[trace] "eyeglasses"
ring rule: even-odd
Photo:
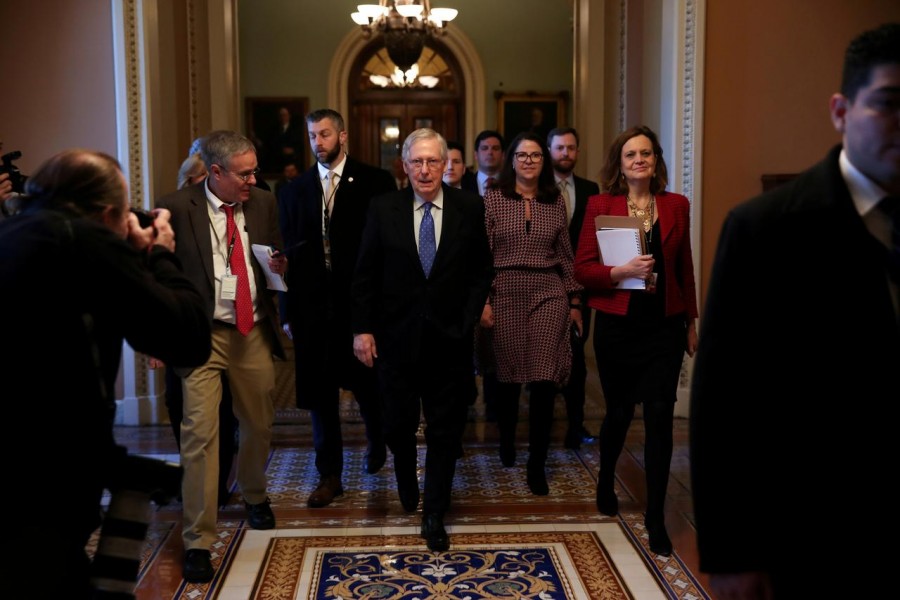
[[[541,162],[543,158],[543,154],[540,152],[534,152],[530,153],[524,152],[517,152],[513,154],[517,161],[524,163],[530,158],[532,162]]]
[[[417,159],[407,160],[406,162],[410,169],[415,170],[421,170],[423,166],[426,166],[428,170],[433,171],[441,169],[441,170],[446,166],[446,161],[434,158],[423,159],[419,158]]]
[[[243,183],[247,183],[250,177],[257,177],[261,171],[259,167],[256,168],[251,171],[242,173],[237,173],[229,170],[223,166],[219,165],[222,169],[224,171],[231,173],[240,179]]]

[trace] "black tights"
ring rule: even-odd
[[[529,406],[529,463],[543,465],[546,461],[553,418],[553,410],[557,387],[552,381],[540,381],[530,383]],[[498,425],[500,432],[501,447],[514,445],[516,427],[518,419],[521,384],[496,382],[496,398]]]
[[[662,519],[673,448],[673,435],[674,403],[666,401],[643,403],[643,414],[645,433],[645,467],[647,491],[647,518],[652,519]],[[611,492],[614,484],[615,467],[624,445],[627,433],[635,411],[634,403],[607,402],[607,411],[600,430],[600,470],[598,480],[598,487]]]

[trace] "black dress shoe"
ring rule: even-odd
[[[658,555],[667,556],[671,556],[673,549],[672,543],[667,533],[663,520],[653,519],[645,519],[645,526],[647,530],[649,538],[649,547],[651,552]]]
[[[386,461],[386,449],[384,443],[371,444],[365,455],[366,467],[366,472],[369,474],[374,474],[380,471]]]
[[[320,508],[329,505],[337,497],[343,495],[344,491],[339,476],[328,476],[321,479],[318,486],[309,497],[307,503],[308,507],[313,508]]]
[[[570,430],[566,435],[564,441],[564,447],[567,449],[580,450],[581,446],[582,438],[580,434]]]
[[[582,442],[587,444],[592,443],[596,440],[596,436],[593,436],[586,428],[582,427],[581,430],[581,434]]]
[[[442,516],[438,513],[429,513],[424,515],[421,527],[421,536],[425,539],[428,549],[435,552],[446,551],[449,547],[449,537],[445,529]]]
[[[515,466],[516,456],[516,452],[514,444],[505,444],[501,443],[499,450],[499,454],[502,465],[507,468]]]
[[[402,483],[398,482],[398,493],[403,509],[407,512],[415,512],[419,503],[420,495],[417,478],[410,481]]]
[[[253,504],[245,503],[246,510],[248,516],[247,520],[251,528],[259,530],[273,529],[276,523],[274,514],[271,509],[268,497],[263,503]]]
[[[206,583],[212,580],[214,575],[214,570],[211,564],[211,556],[209,550],[197,549],[190,549],[185,552],[183,571],[183,579],[191,583]]]
[[[596,490],[596,505],[600,513],[610,516],[616,516],[618,513],[618,499],[613,488],[609,488],[598,483]]]
[[[530,461],[526,469],[527,484],[530,490],[534,495],[545,496],[549,494],[549,488],[546,477],[544,464],[532,464]]]

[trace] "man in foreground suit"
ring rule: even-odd
[[[295,342],[296,399],[299,407],[311,411],[316,462],[321,481],[306,502],[313,508],[326,506],[342,493],[343,450],[339,408],[340,388],[352,391],[360,409],[367,435],[366,472],[373,474],[380,470],[386,459],[381,409],[375,374],[354,359],[350,313],[350,287],[371,197],[396,190],[393,178],[388,172],[351,159],[344,151],[347,137],[342,116],[329,108],[309,113],[307,120],[310,144],[318,163],[287,187],[279,197],[280,224],[286,245],[285,252],[293,267],[287,274],[288,291],[286,299],[285,330]]]
[[[851,596],[880,598],[894,583],[891,554],[875,548],[865,519],[855,519],[855,510],[869,515],[889,546],[894,542],[896,422],[880,413],[900,397],[900,340],[898,294],[900,274],[900,106],[900,23],[860,34],[847,48],[841,91],[830,98],[831,120],[843,139],[824,159],[789,183],[735,208],[727,217],[720,238],[701,327],[691,400],[691,468],[701,571],[708,572],[717,599],[822,598],[834,596],[836,579],[821,569],[834,561],[853,580]],[[854,472],[871,473],[854,490]],[[822,519],[822,508],[835,516],[833,522]]]
[[[385,439],[393,454],[399,495],[404,510],[415,511],[420,497],[416,471],[416,433],[420,418],[420,404],[426,420],[426,456],[422,530],[429,550],[445,551],[450,543],[442,519],[449,506],[456,461],[472,389],[472,349],[474,328],[488,293],[494,271],[485,230],[483,202],[477,195],[441,185],[441,175],[448,157],[445,139],[431,129],[419,129],[407,136],[401,153],[411,187],[372,199],[352,288],[354,353],[364,365],[377,368],[385,405]]]
[[[156,205],[171,212],[171,223],[177,237],[176,256],[182,263],[185,274],[203,295],[212,328],[212,353],[206,363],[192,370],[183,370],[183,417],[181,429],[181,463],[184,468],[182,534],[185,550],[183,577],[190,582],[208,582],[214,577],[209,547],[216,541],[219,427],[219,406],[222,395],[221,375],[227,374],[233,398],[234,413],[240,423],[237,478],[246,506],[250,526],[255,529],[271,529],[276,525],[267,495],[266,467],[274,419],[273,394],[276,381],[272,356],[285,357],[277,336],[277,312],[262,269],[250,252],[252,243],[281,248],[276,202],[272,194],[252,186],[258,172],[255,148],[250,140],[234,132],[221,130],[206,135],[201,142],[201,155],[209,171],[206,180],[161,198]],[[282,274],[287,265],[284,257],[268,260],[271,270]]]
[[[577,251],[578,242],[584,220],[585,210],[589,196],[600,194],[599,185],[595,182],[576,176],[573,172],[577,162],[579,143],[577,131],[572,127],[553,128],[548,135],[547,142],[552,162],[555,180],[565,201],[569,226],[569,234],[573,252]],[[586,340],[590,332],[591,310],[583,299],[580,304],[583,322],[582,333],[579,337],[573,328],[571,337],[572,359],[571,373],[568,384],[563,388],[568,421],[568,428],[564,442],[564,447],[578,450],[582,442],[589,443],[595,439],[584,427],[585,384],[587,373],[584,349]]]

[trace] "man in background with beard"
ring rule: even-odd
[[[547,135],[547,144],[552,162],[555,180],[566,205],[567,219],[573,254],[577,249],[580,234],[589,197],[600,193],[599,185],[595,182],[576,176],[574,170],[577,162],[579,143],[577,131],[572,127],[553,128]],[[563,389],[568,421],[568,429],[564,442],[565,448],[579,450],[582,442],[588,443],[593,442],[594,438],[584,427],[585,384],[587,373],[584,347],[590,331],[591,310],[582,299],[581,303],[583,323],[582,335],[578,336],[573,332],[571,337],[572,357],[572,368],[569,382]]]
[[[354,357],[350,315],[350,286],[371,197],[397,190],[392,174],[357,161],[346,155],[347,134],[342,116],[331,108],[311,112],[306,118],[310,145],[317,163],[283,189],[279,197],[280,224],[285,245],[284,253],[293,264],[286,277],[288,290],[282,304],[285,331],[293,339],[296,371],[296,395],[298,407],[311,411],[319,484],[308,499],[308,507],[325,507],[343,493],[342,481],[343,453],[339,411],[340,389],[353,391],[365,424],[368,443],[364,469],[371,474],[378,472],[386,460],[380,403],[374,371],[360,364]]]

